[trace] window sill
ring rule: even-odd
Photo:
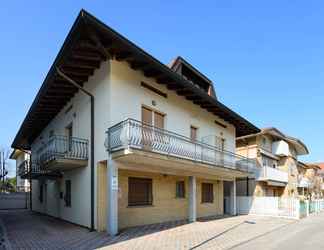
[[[154,207],[154,205],[128,205],[127,208],[143,208],[150,207]]]

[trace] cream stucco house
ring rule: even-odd
[[[304,143],[297,139],[286,135],[274,127],[270,128],[260,129],[262,131],[253,135],[241,136],[236,139],[236,152],[241,155],[255,160],[258,167],[254,178],[250,179],[240,179],[238,182],[238,194],[241,195],[269,196],[298,197],[298,187],[302,188],[303,183],[300,178],[301,164],[298,160],[298,156],[308,154],[308,149]]]
[[[197,217],[220,215],[227,213],[235,214],[236,178],[245,178],[254,173],[254,162],[243,156],[235,154],[236,137],[258,133],[259,129],[220,102],[210,80],[182,58],[178,57],[170,66],[166,66],[118,33],[107,26],[94,17],[82,10],[77,18],[35,99],[12,144],[13,148],[31,151],[32,209],[56,217],[97,230],[106,230],[111,234],[116,234],[119,229],[132,226],[184,219],[195,221]]]

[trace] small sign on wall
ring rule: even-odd
[[[112,190],[117,191],[118,191],[118,177],[117,176],[113,176],[112,179]]]

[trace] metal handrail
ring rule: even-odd
[[[67,159],[84,160],[88,160],[88,140],[74,137],[70,137],[59,135],[53,135],[49,140],[42,149],[36,158],[41,165],[45,165],[50,161],[58,159]]]
[[[134,148],[173,156],[194,161],[237,170],[253,173],[255,168],[255,161],[229,151],[223,150],[217,147],[198,141],[194,141],[189,138],[164,129],[158,128],[148,124],[130,118],[109,128],[107,132],[108,134],[108,151],[113,152],[127,148]]]
[[[18,175],[21,176],[28,174],[30,170],[30,164],[29,160],[24,160],[18,167]]]

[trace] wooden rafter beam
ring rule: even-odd
[[[100,66],[100,61],[87,60],[81,59],[76,60],[74,59],[68,59],[64,66],[76,67],[81,68],[94,69],[98,69]]]
[[[132,53],[128,52],[119,52],[121,53],[116,53],[115,56],[115,58],[117,61],[130,60],[134,58],[134,55]]]
[[[62,71],[66,73],[67,74],[71,73],[71,74],[83,76],[88,76],[93,75],[94,71],[94,69],[88,69],[73,67],[68,66],[64,67],[63,65],[62,70]]]

